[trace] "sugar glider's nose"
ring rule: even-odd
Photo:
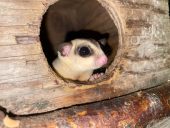
[[[102,67],[103,65],[107,64],[108,59],[106,55],[102,55],[98,57],[97,56],[96,62],[96,66]]]

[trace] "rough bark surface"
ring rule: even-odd
[[[168,120],[170,116],[170,82],[165,84],[148,90],[138,92],[125,96],[95,103],[67,108],[44,114],[37,115],[31,116],[25,116],[17,117],[16,119],[20,120],[20,128],[128,128],[145,128],[148,124],[148,128],[167,128],[169,122]],[[0,126],[3,128],[3,124],[1,121]]]
[[[161,120],[156,120],[150,123],[147,127],[148,128],[169,128],[170,126],[170,117],[166,117],[168,118],[165,118]]]
[[[42,17],[47,7],[58,0],[0,0],[0,70],[0,105],[10,111],[16,114],[25,114],[40,113],[50,111],[69,106],[84,103],[92,102],[119,96],[133,92],[142,89],[153,87],[165,82],[170,78],[170,25],[168,13],[168,0],[97,0],[107,11],[113,20],[119,32],[119,36],[120,40],[119,45],[119,49],[115,60],[108,69],[108,77],[102,81],[102,82],[90,85],[84,84],[80,85],[75,83],[65,81],[55,75],[49,66],[42,50],[39,38],[39,30]]]

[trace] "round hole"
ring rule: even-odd
[[[43,50],[49,64],[50,65],[52,66],[52,63],[57,56],[57,54],[56,50],[62,43],[70,41],[77,38],[84,38],[91,39],[91,38],[98,41],[104,39],[108,40],[107,41],[106,45],[101,45],[102,49],[107,56],[109,61],[108,62],[108,63],[105,67],[95,70],[94,73],[104,72],[107,68],[109,73],[115,69],[113,69],[109,68],[108,70],[109,65],[113,62],[118,50],[119,41],[118,36],[119,36],[117,27],[107,11],[98,1],[94,0],[59,0],[48,8],[46,13],[44,14],[43,19],[41,24],[40,37],[42,45]],[[109,74],[105,73],[107,75],[88,83],[93,83],[100,82],[104,79],[105,79],[109,78]]]

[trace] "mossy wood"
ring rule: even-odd
[[[160,1],[162,0],[125,0],[96,0],[106,11],[112,19],[118,30],[119,44],[117,53],[114,60],[107,70],[106,77],[102,81],[102,82],[90,84],[81,84],[65,81],[56,75],[51,69],[43,52],[39,36],[42,17],[50,5],[58,1],[56,0],[0,0],[0,58],[0,106],[16,114],[21,115],[46,112],[65,107],[78,104],[102,100],[127,94],[139,90],[157,86],[167,81],[170,77],[170,23],[168,13],[168,0]],[[90,5],[87,1],[83,1],[83,3],[80,7],[86,6],[87,10]],[[77,0],[69,1],[70,6],[76,5]],[[96,26],[104,26],[102,22]],[[96,24],[92,22],[91,26],[95,26]]]

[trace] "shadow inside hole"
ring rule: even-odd
[[[50,66],[52,66],[53,59],[54,60],[57,56],[57,54],[55,54],[52,43],[51,44],[50,40],[48,36],[48,33],[46,27],[46,23],[45,25],[46,21],[45,23],[47,14],[48,13],[44,14],[43,19],[41,23],[40,32],[40,39],[43,51]]]
[[[60,0],[54,4],[50,6],[46,13],[44,14],[40,30],[40,38],[42,45],[43,50],[49,64],[50,65],[52,65],[53,60],[57,57],[56,48],[62,43],[70,41],[77,38],[87,38],[85,39],[91,38],[97,40],[99,40],[103,38],[107,39],[108,43],[104,46],[100,45],[105,54],[107,55],[109,59],[109,63],[107,66],[113,61],[117,52],[118,48],[118,31],[112,19],[104,8],[95,0],[72,0],[74,1],[66,0]],[[102,68],[94,72],[101,72],[105,71],[106,66],[104,69]]]

